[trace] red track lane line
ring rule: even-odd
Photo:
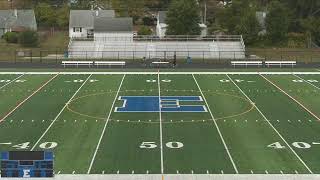
[[[40,87],[36,90],[30,95],[25,99],[22,101],[14,108],[9,112],[2,118],[1,117],[0,123],[2,122],[17,109],[29,99],[38,92],[49,83],[59,75],[59,73],[57,74],[46,82]]]
[[[320,118],[310,110],[306,107],[300,102],[293,97],[283,90],[278,86],[270,80],[264,76],[260,74],[259,75],[265,79],[267,81],[277,88],[286,95],[293,100],[308,112],[318,120],[320,121]]]

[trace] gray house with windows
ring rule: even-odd
[[[37,29],[37,25],[35,15],[33,10],[20,10],[14,9],[16,10],[0,10],[0,36],[4,35],[7,32],[20,32],[28,30],[32,30],[36,31]]]
[[[69,37],[72,38],[92,38],[94,33],[94,22],[96,18],[114,18],[115,16],[115,11],[113,10],[72,10],[70,11],[69,32]]]

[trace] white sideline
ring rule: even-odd
[[[126,75],[124,74],[121,81],[118,89],[114,99],[112,105],[108,114],[106,122],[103,129],[100,137],[96,147],[95,151],[93,155],[88,169],[87,174],[90,174],[93,164],[95,160],[96,155],[98,151],[104,134],[105,134],[106,128],[110,118],[112,111],[114,107],[114,105],[118,97],[118,95],[122,86],[124,80]]]
[[[312,86],[316,88],[316,89],[320,89],[320,87],[317,86],[313,84],[308,81],[307,81],[299,76],[295,74],[293,74],[293,75],[301,80],[302,80]]]
[[[320,180],[320,175],[300,174],[222,174],[169,174],[167,175],[155,174],[99,174],[89,175],[85,174],[55,174],[54,178],[26,178],[29,180],[88,180],[161,180],[163,175],[163,180]],[[6,180],[15,180],[19,178],[0,178]],[[24,179],[23,177],[18,179]]]
[[[226,75],[230,80],[240,91],[252,104],[261,115],[266,121],[270,126],[278,135],[287,146],[299,160],[312,175],[314,173],[311,170],[301,158],[293,149],[289,144],[279,132],[272,124],[262,112],[256,105],[246,94],[233,80],[229,75]]]
[[[310,110],[297,100],[282,89],[270,80],[264,76],[263,75],[259,75],[262,77],[268,82],[278,89],[283,93],[286,95],[294,101],[309,113],[318,120],[320,121],[320,117],[319,117]]]
[[[23,76],[25,75],[23,74],[21,75],[16,78],[12,80],[0,87],[0,89],[2,89],[10,84]]]
[[[228,147],[226,144],[219,127],[211,111],[209,104],[208,104],[206,99],[196,79],[193,73],[192,75],[194,80],[202,96],[204,101],[208,108],[208,112],[209,112],[213,121],[218,132],[218,134],[219,134],[225,149],[228,155],[231,162],[236,173],[239,174],[238,170],[235,164]]]
[[[161,159],[161,174],[165,173],[164,172],[163,159],[163,144],[162,137],[163,139],[162,134],[162,121],[161,106],[161,92],[160,79],[160,75],[158,72],[158,91],[159,107],[159,120],[160,136],[160,145],[161,153],[160,151]]]
[[[33,75],[52,74],[58,74],[67,75],[71,74],[76,75],[84,74],[101,75],[119,75],[127,74],[125,75],[147,74],[151,74],[155,75],[160,74],[160,75],[165,74],[178,74],[176,75],[182,74],[180,75],[187,74],[191,75],[194,74],[206,74],[211,75],[209,74],[216,75],[227,74],[232,75],[236,74],[243,75],[241,74],[252,75],[257,75],[261,74],[266,75],[289,75],[293,74],[310,75],[320,75],[320,72],[298,72],[300,71],[292,72],[231,72],[227,71],[223,72],[177,72],[161,72],[152,71],[148,72],[0,72],[0,74],[29,74]]]
[[[58,114],[48,127],[45,131],[36,142],[32,148],[31,151],[33,151],[36,147],[38,143],[39,143],[49,130],[52,126],[62,113],[64,110],[76,95],[89,79],[92,76],[90,75],[82,84],[78,89],[68,101],[60,111]]]

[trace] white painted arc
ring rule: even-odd
[[[193,73],[192,76],[200,92],[207,107],[208,111],[209,112],[214,123],[221,140],[228,155],[231,162],[236,173],[239,174],[239,172],[236,165],[234,161],[227,145],[225,141],[218,125],[211,111],[209,104],[208,104],[206,99],[199,84],[198,83]]]
[[[88,169],[87,172],[87,174],[90,174],[93,164],[101,143],[107,127],[109,121],[114,108],[115,103],[117,99],[121,88],[124,80],[126,76],[125,73],[122,78],[116,94],[110,109],[108,114],[106,122],[105,121],[104,127],[101,134],[98,142],[93,155]]]

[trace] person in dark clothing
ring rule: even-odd
[[[173,67],[176,67],[176,62],[177,64],[176,59],[176,54],[175,52],[173,59]]]

